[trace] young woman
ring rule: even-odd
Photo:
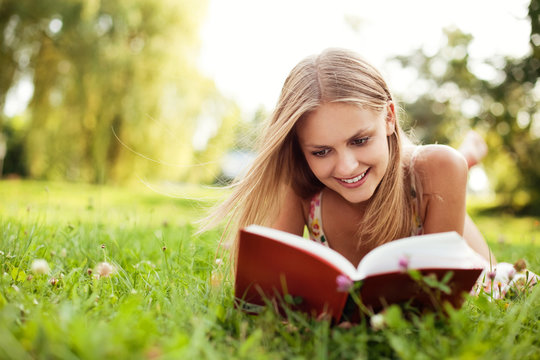
[[[215,219],[230,217],[225,233],[234,240],[240,228],[252,224],[264,225],[299,235],[303,234],[306,225],[311,238],[335,249],[354,263],[358,263],[365,254],[378,245],[413,234],[426,234],[456,230],[489,264],[490,252],[481,234],[466,213],[465,201],[468,166],[478,160],[483,149],[474,138],[468,140],[460,152],[443,145],[416,146],[410,141],[400,127],[396,102],[380,73],[355,53],[340,49],[331,49],[301,61],[291,72],[285,82],[277,105],[262,139],[257,157],[245,176],[235,182],[233,194],[214,213]]]

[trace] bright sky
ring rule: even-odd
[[[498,55],[524,56],[529,50],[528,43],[530,26],[527,16],[528,0],[455,0],[451,1],[433,0],[336,0],[328,1],[306,0],[210,0],[206,22],[201,30],[202,46],[200,65],[204,73],[213,78],[221,91],[236,100],[248,114],[262,104],[270,111],[275,104],[285,78],[294,65],[304,57],[320,51],[328,47],[345,47],[357,51],[387,75],[390,86],[396,91],[407,88],[406,82],[412,80],[390,72],[383,64],[385,59],[396,54],[407,54],[420,46],[430,54],[439,48],[442,38],[442,29],[453,25],[475,37],[468,55],[480,59]],[[358,25],[355,31],[346,19],[350,20]]]
[[[285,78],[294,65],[303,58],[329,47],[344,47],[357,51],[382,71],[394,93],[402,93],[414,79],[414,75],[384,65],[384,60],[396,54],[404,55],[421,46],[431,54],[441,46],[443,27],[454,26],[474,36],[469,55],[478,59],[488,58],[494,55],[522,56],[529,51],[528,41],[530,29],[527,13],[528,0],[330,0],[209,0],[207,17],[200,32],[202,43],[199,65],[202,71],[214,80],[221,91],[238,102],[248,117],[260,104],[270,111],[275,104]],[[4,111],[10,117],[25,110],[33,90],[31,79],[24,79],[8,93]]]

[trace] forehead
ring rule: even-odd
[[[318,145],[323,144],[330,144],[337,141],[347,141],[352,135],[371,132],[384,125],[382,113],[371,109],[344,103],[328,103],[320,106],[303,119],[297,125],[297,133],[301,143]]]

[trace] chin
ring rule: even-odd
[[[372,198],[373,194],[374,193],[370,191],[367,195],[365,191],[359,192],[360,193],[349,192],[345,192],[341,191],[342,192],[338,192],[338,193],[343,199],[352,204],[360,204],[366,202]]]
[[[344,197],[345,200],[352,204],[356,204],[357,205],[366,202],[371,199],[371,196],[367,197],[363,196],[365,197]]]

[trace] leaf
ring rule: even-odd
[[[13,280],[17,282],[19,282],[24,281],[27,277],[26,273],[22,270],[18,270],[20,269],[16,267],[14,267],[11,272],[10,274]]]
[[[423,277],[423,280],[429,287],[434,288],[438,288],[439,284],[439,283],[435,275],[433,274],[428,274],[428,275]]]
[[[304,299],[300,296],[293,296],[289,294],[285,294],[284,296],[284,300],[287,304],[294,305],[298,305],[302,304],[303,300]]]
[[[420,271],[413,269],[409,269],[408,272],[409,276],[414,280],[418,281],[421,280],[422,276],[420,272]]]
[[[405,318],[404,320],[403,315],[401,310],[397,305],[393,305],[386,309],[386,311],[384,317],[387,324],[390,328],[396,329],[400,329],[405,328],[407,324]]]
[[[289,294],[285,294],[284,297],[284,301],[288,304],[292,304],[290,305],[294,304],[294,300],[292,296]]]
[[[443,283],[439,283],[438,285],[438,289],[445,293],[446,294],[450,294],[451,292],[451,290],[449,286]]]
[[[11,272],[10,274],[12,278],[12,279],[16,281],[18,274],[18,268],[16,267],[14,267]]]
[[[442,284],[447,284],[449,282],[453,275],[453,271],[448,271],[444,276],[441,281]]]

